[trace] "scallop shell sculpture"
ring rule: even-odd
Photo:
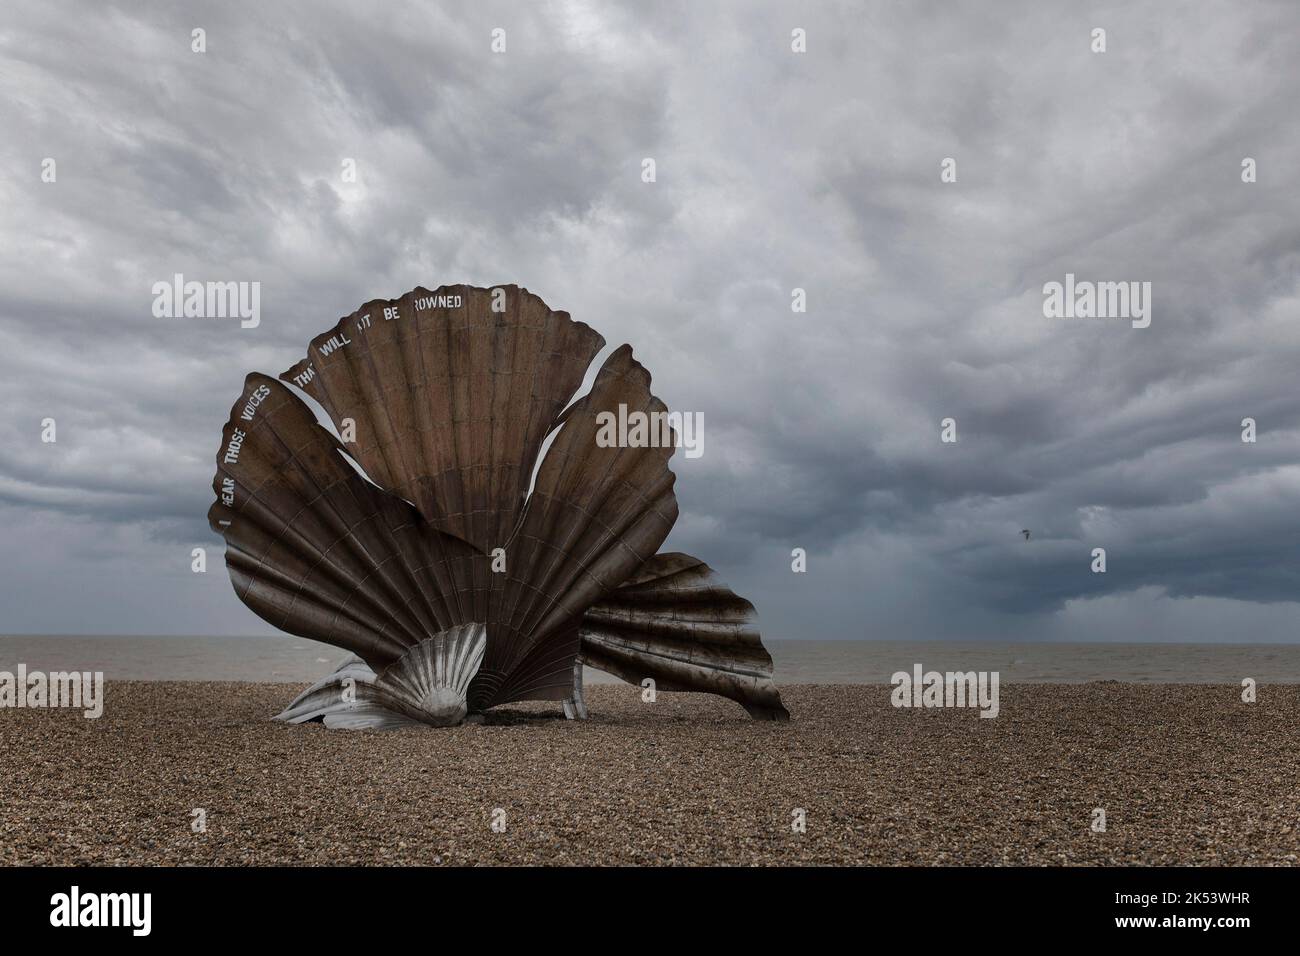
[[[607,357],[589,392],[571,403],[604,339],[519,286],[480,288],[456,285],[368,303],[311,341],[307,356],[276,379],[251,373],[223,431],[209,522],[226,540],[226,564],[237,594],[255,613],[281,630],[343,648],[352,654],[337,671],[299,695],[279,718],[353,728],[457,724],[470,715],[513,700],[560,700],[568,717],[585,717],[581,680],[584,663],[638,684],[650,677],[658,690],[707,691],[737,700],[756,719],[789,719],[772,680],[772,662],[754,626],[754,607],[719,582],[705,563],[681,553],[656,553],[678,516],[669,446],[602,447],[596,440],[600,412],[667,412],[650,390],[650,376],[625,344]],[[315,400],[334,425],[327,429],[300,394]]]

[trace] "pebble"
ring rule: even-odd
[[[557,702],[522,703],[490,712],[478,727],[351,732],[269,720],[302,688],[298,684],[118,682],[108,684],[105,715],[96,721],[62,710],[0,710],[0,864],[421,864],[1065,864],[1295,864],[1300,848],[1295,799],[1300,788],[1300,688],[1261,685],[1258,703],[1244,704],[1238,686],[1104,684],[1002,685],[999,718],[982,720],[975,710],[893,708],[886,685],[788,685],[781,688],[791,723],[752,722],[736,703],[705,695],[662,693],[654,704],[642,701],[639,686],[588,685],[589,721],[566,721]],[[1106,832],[1092,830],[1095,809],[1105,810]],[[205,809],[206,829],[195,833],[197,808]]]

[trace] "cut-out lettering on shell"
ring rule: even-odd
[[[603,362],[588,393],[574,399],[604,341],[598,333],[518,286],[483,288],[455,285],[370,302],[313,339],[304,358],[276,379],[252,372],[232,409],[217,452],[210,525],[225,538],[227,568],[239,599],[278,629],[340,647],[354,655],[289,705],[280,719],[352,727],[448,726],[497,705],[523,700],[563,700],[568,716],[585,716],[581,678],[584,663],[639,685],[649,677],[663,690],[711,692],[734,699],[757,718],[786,719],[750,604],[719,583],[705,563],[684,554],[657,552],[678,517],[669,447],[604,447],[596,441],[600,413],[667,411],[650,390],[651,378],[624,344]],[[319,402],[334,426],[327,429],[299,393]]]

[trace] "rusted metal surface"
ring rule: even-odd
[[[574,664],[572,691],[570,697],[565,700],[563,705],[566,718],[571,720],[578,719],[587,719],[588,715],[583,692],[583,673],[584,663],[580,653]]]
[[[738,701],[756,719],[787,720],[789,716],[772,681],[773,663],[756,628],[756,614],[752,604],[729,590],[701,560],[675,552],[655,555],[621,586],[588,610],[580,627],[582,661],[637,685],[651,678],[657,691],[691,691],[715,693]]]
[[[711,580],[707,566],[681,555],[655,555],[677,517],[670,447],[602,445],[595,441],[601,412],[667,412],[650,390],[650,375],[623,345],[605,360],[589,393],[569,404],[604,339],[522,288],[447,286],[368,304],[312,340],[308,355],[280,377],[318,401],[333,422],[333,435],[289,386],[256,372],[250,375],[223,431],[209,524],[227,540],[227,567],[239,598],[275,627],[346,649],[360,657],[289,705],[283,720],[323,719],[338,726],[383,726],[412,721],[444,724],[511,700],[552,699],[583,716],[579,655],[635,681],[654,675],[661,689],[706,690],[735,698],[756,716],[785,715],[771,683],[771,663],[751,625],[753,607]],[[538,467],[541,445],[553,431],[552,444]]]

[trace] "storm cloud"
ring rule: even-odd
[[[1294,640],[1300,637],[1300,136],[1300,9],[1292,3],[1052,3],[460,4],[254,3],[166,4],[47,2],[7,10],[0,42],[0,633],[267,633],[233,594],[205,520],[219,432],[248,370],[277,374],[303,356],[308,340],[365,301],[447,283],[518,283],[598,330],[612,346],[630,341],[668,407],[704,415],[704,456],[673,459],[681,517],[666,546],[702,556],[756,606],[771,637]],[[151,285],[179,272],[188,279],[261,282],[261,323],[153,316]],[[1043,285],[1066,278],[1152,283],[1152,322],[1043,316]],[[191,548],[210,549],[208,574],[190,573]],[[793,548],[808,552],[807,574],[791,573]],[[1107,573],[1091,572],[1093,548],[1106,549]],[[58,442],[41,442],[43,419],[56,419]],[[1242,442],[1242,419],[1256,419],[1258,441]],[[939,440],[945,418],[956,420],[957,442]],[[793,289],[806,291],[807,312],[791,311]],[[191,51],[193,29],[206,31],[206,53]],[[807,53],[791,50],[794,29],[806,30]],[[656,160],[656,182],[641,181],[644,158]],[[1106,29],[1106,52],[1093,52],[1093,29]],[[944,159],[955,160],[956,182],[940,181]],[[491,51],[493,29],[505,30],[506,52]],[[1258,181],[1241,180],[1249,156]]]

